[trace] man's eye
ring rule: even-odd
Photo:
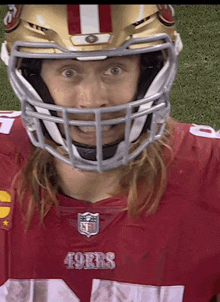
[[[108,69],[105,71],[105,75],[109,75],[114,76],[121,74],[123,70],[122,69],[121,67],[117,66],[113,67],[112,67]]]
[[[73,69],[67,69],[63,71],[62,74],[63,77],[68,79],[72,78],[76,75],[76,71]]]

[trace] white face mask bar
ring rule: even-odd
[[[75,168],[90,171],[97,171],[101,172],[125,165],[139,155],[148,145],[161,138],[170,112],[169,92],[176,75],[177,65],[177,52],[168,35],[164,34],[160,34],[153,37],[132,39],[117,49],[104,51],[86,52],[70,52],[53,43],[32,43],[19,41],[15,43],[9,60],[3,55],[8,64],[8,73],[11,84],[16,94],[21,101],[22,115],[28,135],[34,146],[45,149],[54,156]],[[116,56],[132,55],[160,51],[166,50],[168,57],[166,62],[153,81],[151,85],[143,98],[124,105],[104,108],[86,109],[79,109],[68,107],[63,107],[45,103],[26,79],[21,75],[17,69],[18,58],[46,59],[63,59],[98,60]],[[94,126],[96,130],[96,160],[87,160],[81,156],[79,150],[72,140],[70,130],[72,126]],[[123,124],[125,125],[125,131],[124,138],[118,145],[115,153],[110,159],[103,159],[102,126]],[[136,141],[142,132],[144,125],[149,114],[152,114],[150,126],[148,130],[149,134],[137,148],[131,152],[132,143]],[[62,155],[57,150],[46,143],[41,124],[42,122],[53,140],[65,150],[66,155]],[[23,52],[19,50],[22,48],[40,48],[44,49],[53,48],[61,53],[39,53]],[[162,40],[165,43],[143,48],[131,49],[130,46],[144,43],[144,44]],[[74,114],[80,115],[89,114],[93,117],[92,121],[74,120],[68,118]],[[127,113],[122,117],[105,120],[101,118],[103,114],[108,113],[116,114],[122,112]],[[61,117],[51,115],[50,111],[60,113]],[[61,133],[58,125],[62,125],[64,129],[63,136]]]

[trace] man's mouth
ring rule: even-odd
[[[86,133],[92,133],[96,132],[96,128],[93,126],[79,126],[77,127],[81,132]],[[101,127],[102,131],[103,132],[111,130],[111,128],[114,126],[110,125],[106,125]]]
[[[71,136],[73,141],[84,144],[91,145],[96,145],[97,137],[98,123],[93,125],[75,125],[70,127]],[[125,128],[125,122],[117,123],[117,119],[114,124],[106,125],[100,125],[100,132],[103,145],[107,144],[111,144],[124,138]],[[89,121],[94,122],[94,116],[88,115],[78,116],[72,114],[68,117],[70,121],[72,120],[81,122],[82,121]],[[121,111],[117,114],[112,115],[110,119],[109,114],[103,115],[101,117],[101,122],[104,121],[116,119],[123,118],[125,117],[125,113]],[[60,125],[61,131],[65,136],[64,127]]]
[[[94,126],[74,126],[70,129],[72,129],[71,134],[73,141],[80,143],[91,145],[96,145],[97,135],[97,128]],[[102,125],[101,128],[101,132],[102,144],[110,144],[122,139],[124,136],[124,124],[120,125]]]

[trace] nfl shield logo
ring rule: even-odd
[[[78,229],[79,233],[80,233],[87,236],[88,237],[98,234],[99,230],[99,213],[93,214],[89,212],[88,212],[81,214],[82,213],[78,213]]]

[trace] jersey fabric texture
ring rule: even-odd
[[[118,196],[102,200],[93,205],[58,194],[59,206],[51,208],[45,219],[45,224],[41,226],[38,214],[34,216],[30,229],[26,231],[17,196],[13,192],[13,180],[30,152],[31,145],[18,113],[1,113],[0,142],[0,301],[63,301],[67,302],[72,301],[109,301],[146,301],[207,302],[220,291],[220,139],[211,135],[209,129],[196,133],[196,126],[177,122],[173,139],[175,143],[173,157],[168,166],[168,185],[157,212],[148,217],[142,216],[135,220],[129,219],[126,210],[126,197]]]

